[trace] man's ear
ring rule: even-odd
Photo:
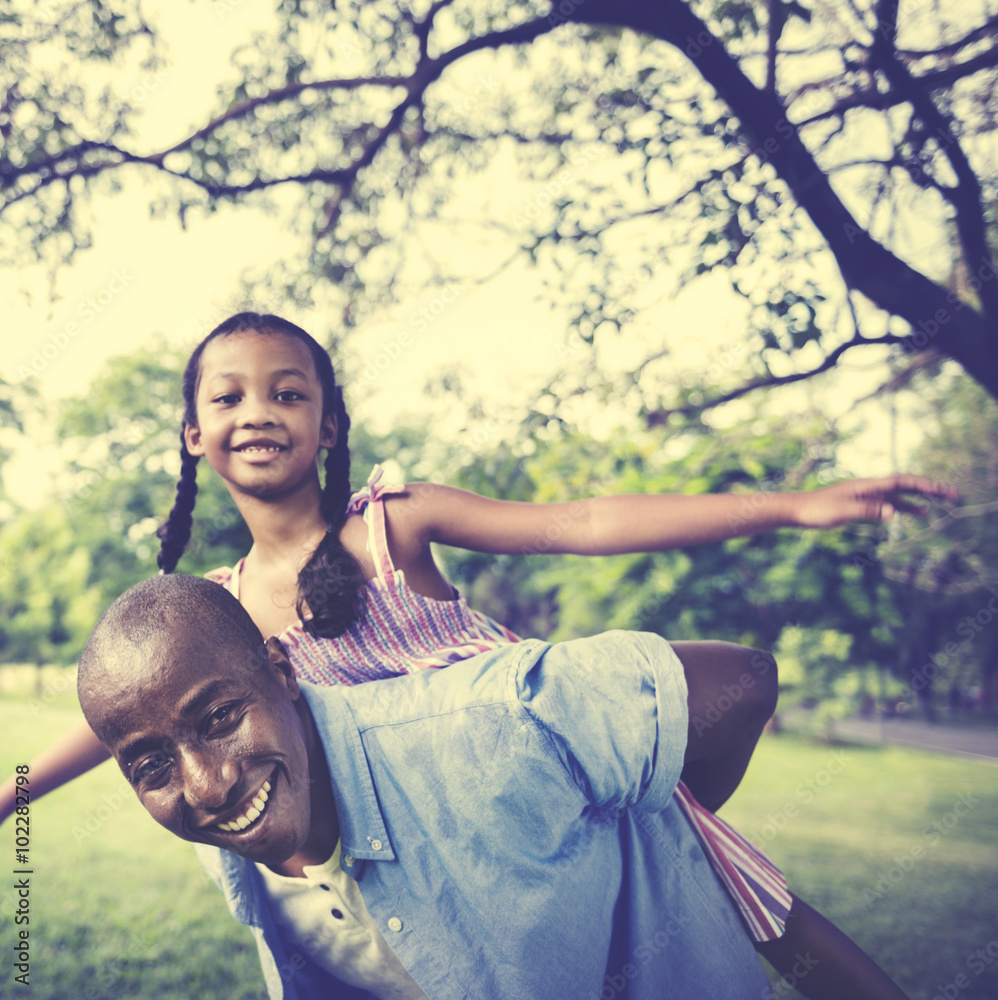
[[[205,455],[205,450],[201,441],[201,436],[200,429],[195,425],[185,424],[183,430],[184,441],[188,452],[193,456],[201,457]]]
[[[295,674],[294,669],[280,640],[272,636],[266,640],[265,647],[267,658],[267,668],[280,689],[287,691],[291,700],[296,701],[300,695],[300,691]]]
[[[323,418],[320,430],[320,438],[319,442],[320,446],[330,449],[335,446],[338,436],[338,429],[336,417],[333,415],[328,415]]]

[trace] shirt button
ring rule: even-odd
[[[342,911],[337,908],[333,908],[331,911],[331,915],[336,919],[339,920],[343,919],[343,915]]]
[[[352,856],[346,855],[342,859],[344,864],[349,867],[353,867],[355,860]]]
[[[377,851],[382,850],[383,844],[379,839],[374,839],[370,841],[372,850]]]
[[[389,929],[394,932],[397,932],[401,930],[403,925],[401,920],[397,917],[393,917],[388,920],[387,925]]]

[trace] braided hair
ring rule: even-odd
[[[194,350],[183,374],[184,417],[181,432],[181,472],[174,505],[166,521],[158,530],[161,546],[157,559],[161,572],[173,572],[190,538],[197,489],[196,472],[198,457],[190,454],[185,443],[185,429],[197,426],[196,400],[202,354],[207,344],[217,337],[249,331],[265,334],[282,334],[300,340],[309,350],[322,389],[323,417],[334,416],[337,429],[336,443],[327,452],[324,465],[325,477],[320,500],[320,512],[327,524],[327,532],[299,574],[296,608],[306,630],[315,637],[334,638],[342,634],[356,618],[361,607],[360,588],[363,578],[358,564],[342,545],[339,538],[351,492],[348,436],[350,422],[328,353],[307,333],[296,325],[275,315],[245,312],[236,314],[217,326]]]

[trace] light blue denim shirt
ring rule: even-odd
[[[686,688],[680,662],[667,642],[651,634],[617,632],[555,645],[533,640],[513,644],[449,667],[351,688],[301,685],[325,748],[341,825],[343,869],[357,880],[367,907],[391,947],[431,1000],[721,1000],[764,996],[767,981],[740,920],[671,795],[681,771],[687,731]],[[306,944],[281,938],[256,866],[231,853],[198,845],[198,855],[225,893],[234,916],[254,929],[270,997],[294,1000],[370,998],[370,994],[339,982],[312,961]]]

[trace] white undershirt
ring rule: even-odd
[[[393,952],[368,912],[357,884],[340,866],[341,846],[338,842],[331,858],[322,865],[303,868],[304,878],[278,875],[262,864],[257,864],[272,902],[272,911],[285,939],[295,942],[309,958],[344,982],[367,990],[383,1000],[429,1000]]]

